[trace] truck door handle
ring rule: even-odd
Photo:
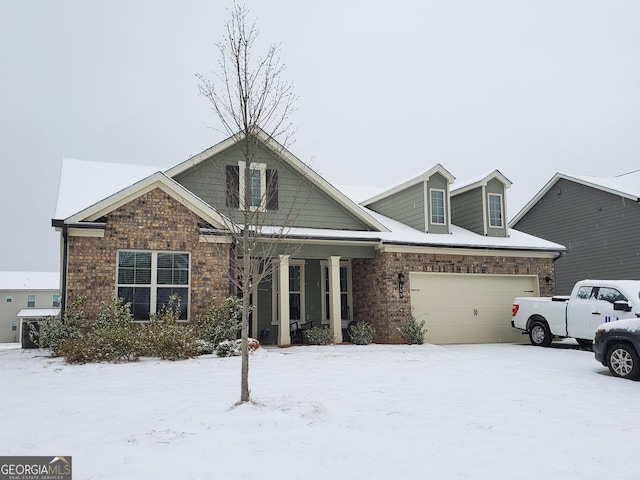
[[[592,315],[601,315],[601,312],[592,312]]]

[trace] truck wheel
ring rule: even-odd
[[[530,341],[532,345],[537,346],[541,346],[546,347],[550,346],[553,338],[546,323],[541,321],[535,321],[531,326],[529,332]]]
[[[607,355],[608,361],[608,367],[611,373],[615,376],[628,379],[637,379],[640,372],[640,363],[638,355],[631,346],[624,344],[616,344],[609,350]]]

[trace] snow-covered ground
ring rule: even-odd
[[[74,479],[364,479],[606,479],[640,479],[639,435],[640,431],[640,383],[613,378],[594,358],[593,353],[574,348],[571,341],[552,348],[538,348],[523,344],[435,346],[348,345],[259,350],[250,359],[250,385],[255,403],[238,406],[240,359],[209,356],[178,362],[144,359],[138,363],[67,365],[36,350],[21,350],[15,345],[0,348],[0,455],[72,455]]]

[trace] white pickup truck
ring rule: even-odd
[[[570,296],[538,297],[519,297],[514,299],[512,314],[512,326],[528,333],[531,344],[538,346],[549,346],[555,337],[564,338],[568,337],[575,338],[580,345],[587,346],[592,344],[597,327],[601,324],[627,318],[640,317],[640,281],[630,280],[582,280],[575,285]]]

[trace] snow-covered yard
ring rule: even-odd
[[[81,479],[353,479],[540,479],[636,479],[640,477],[640,456],[637,448],[640,429],[640,383],[613,378],[588,352],[572,348],[568,342],[548,349],[514,344],[438,346],[349,345],[260,350],[251,357],[250,384],[255,403],[233,407],[239,396],[239,358],[202,357],[178,363],[145,358],[140,363],[71,365],[43,356],[41,351],[23,351],[15,345],[0,348],[0,405],[0,455],[72,455],[74,478]]]

